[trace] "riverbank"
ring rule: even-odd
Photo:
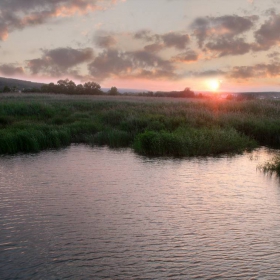
[[[119,96],[72,96],[45,94],[2,94],[0,98],[0,154],[11,154],[21,152],[36,152],[50,148],[57,148],[75,143],[86,143],[92,145],[107,145],[114,148],[123,147],[132,147],[138,154],[153,156],[201,156],[216,155],[226,153],[237,153],[263,145],[270,147],[280,147],[280,102],[274,101],[245,101],[241,102],[221,100],[196,101],[189,99]]]

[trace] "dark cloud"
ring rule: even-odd
[[[59,4],[60,3],[65,1],[63,0],[56,0],[58,1],[52,0],[2,0],[0,5],[1,9],[7,10],[20,11],[18,10],[22,11],[35,10],[39,8],[37,7],[41,7],[43,9],[48,8],[57,3]]]
[[[101,54],[99,54],[93,62],[89,64],[88,68],[90,75],[99,80],[111,77],[128,78],[161,78],[166,77],[173,78],[177,75],[174,74],[174,68],[171,62],[163,59],[156,55],[150,52],[143,50],[139,51],[127,52],[122,52],[118,50],[114,49],[104,50]]]
[[[173,47],[180,50],[185,49],[190,42],[190,38],[188,34],[184,33],[175,32],[171,32],[162,34],[154,34],[152,31],[148,30],[140,30],[134,34],[134,38],[143,40],[147,42],[153,42],[147,46],[151,46],[151,49],[156,46],[162,46],[162,48],[169,48]]]
[[[174,47],[178,49],[185,49],[187,45],[190,41],[190,38],[188,34],[180,34],[173,32],[169,32],[171,33],[164,34],[160,36],[166,47]]]
[[[245,42],[244,39],[239,38],[233,39],[235,38],[220,37],[213,41],[209,42],[205,45],[205,49],[210,51],[219,57],[221,57],[231,55],[241,55],[247,53],[251,50],[251,44]]]
[[[189,50],[185,52],[177,55],[172,58],[173,61],[177,62],[181,62],[185,63],[194,62],[198,60],[198,54],[195,52],[191,50]]]
[[[23,67],[17,66],[16,66],[13,64],[3,64],[1,65],[0,66],[0,73],[7,76],[11,76],[24,74],[24,70]]]
[[[228,77],[230,78],[244,80],[254,78],[278,77],[280,76],[280,64],[278,63],[275,63],[271,64],[259,64],[252,66],[239,66],[235,67],[228,73]]]
[[[1,10],[17,12],[43,11],[53,11],[57,9],[62,10],[63,8],[65,12],[71,9],[75,9],[78,11],[84,11],[93,9],[97,9],[98,2],[103,2],[99,0],[1,0],[0,6]],[[115,2],[109,0],[106,2]]]
[[[139,31],[134,34],[134,38],[139,39],[140,39],[144,40],[148,42],[153,41],[157,39],[157,36],[156,35],[151,32],[153,31],[147,30],[141,30]]]
[[[161,68],[161,69],[170,71],[174,68],[173,67],[170,61],[166,60],[163,59],[156,55],[146,51],[142,50],[140,51],[129,52],[128,54],[130,58],[133,62],[134,66],[144,68]]]
[[[144,48],[145,51],[151,52],[155,53],[153,52],[158,52],[162,50],[163,48],[164,50],[164,45],[159,43],[154,43],[152,44],[146,45]]]
[[[113,37],[115,36],[109,35],[96,35],[94,39],[94,41],[98,47],[105,48],[106,48],[106,49],[114,46],[117,42],[115,38]]]
[[[107,3],[108,4],[115,3],[117,0],[110,0],[106,1],[98,0],[0,0],[0,40],[6,39],[9,33],[17,29],[22,29],[29,26],[42,24],[54,18],[61,17],[70,16],[77,13],[80,14],[84,14],[94,10],[98,9],[100,5],[103,6]]]
[[[206,70],[208,71],[196,72],[192,72],[192,76],[193,75],[197,77],[213,77],[222,76],[226,74],[226,72],[221,70]]]
[[[74,71],[71,68],[83,63],[91,61],[94,57],[93,49],[87,48],[83,49],[63,48],[57,48],[59,49],[46,50],[41,58],[39,58],[27,61],[27,67],[33,74],[42,73],[51,75],[51,76],[67,74],[70,71]]]
[[[280,31],[279,33],[280,27],[280,15],[272,14],[272,15],[255,33],[256,44],[254,46],[254,50],[258,51],[259,50],[267,50],[271,48],[271,47],[280,43]]]
[[[226,16],[216,17],[212,17],[198,18],[191,24],[191,28],[193,32],[193,34],[196,38],[199,46],[202,47],[205,41],[220,36],[231,38],[235,36],[239,35],[251,29],[254,25],[256,17],[243,17],[235,15],[228,15]]]
[[[280,53],[275,51],[276,52],[273,52],[267,55],[267,57],[273,61],[279,61],[280,59]]]
[[[101,80],[109,77],[113,75],[120,76],[129,73],[133,65],[131,60],[128,58],[127,54],[114,49],[115,50],[106,50],[104,51],[96,57],[94,61],[88,65],[88,69],[90,74],[99,80]]]

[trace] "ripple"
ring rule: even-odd
[[[271,151],[264,149],[257,150],[252,153],[230,157],[181,159],[149,159],[138,156],[128,150],[110,150],[106,148],[92,148],[81,145],[73,145],[65,150],[44,152],[34,155],[6,156],[0,158],[0,227],[1,231],[0,248],[0,279],[7,279],[267,279],[279,279],[280,211],[280,193],[279,182],[276,178],[264,176],[256,170],[256,166],[272,157]]]

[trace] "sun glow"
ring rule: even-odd
[[[208,80],[207,83],[208,88],[212,91],[217,91],[219,89],[220,85],[220,81],[218,80]]]

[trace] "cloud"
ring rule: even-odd
[[[185,52],[177,55],[172,58],[173,61],[176,62],[180,62],[187,63],[194,62],[198,60],[198,55],[195,51],[189,50]]]
[[[113,47],[117,42],[114,36],[112,35],[97,35],[94,37],[94,41],[98,47],[107,49]]]
[[[267,50],[271,48],[272,46],[280,44],[280,31],[279,33],[280,27],[280,15],[274,14],[272,14],[270,18],[263,24],[261,26],[255,33],[256,44],[254,46],[254,50],[258,51],[259,50]]]
[[[0,66],[0,73],[6,76],[12,76],[24,74],[24,70],[23,67],[17,66],[16,66],[13,64],[3,64],[1,65]]]
[[[247,53],[251,50],[251,44],[245,42],[244,39],[239,38],[233,39],[235,38],[220,37],[213,41],[209,42],[205,45],[205,49],[206,49],[210,51],[219,57],[221,57],[231,55],[241,55]]]
[[[188,34],[179,34],[174,32],[170,32],[162,35],[160,37],[164,43],[166,47],[173,47],[179,49],[185,49],[187,45],[190,41],[190,38]]]
[[[146,45],[144,48],[145,51],[151,52],[153,53],[161,51],[163,48],[164,50],[164,45],[159,43],[151,43],[153,44]]]
[[[152,31],[148,30],[139,30],[141,31],[137,31],[134,35],[134,38],[139,39],[140,39],[144,40],[148,42],[153,41],[157,39],[157,35],[153,34]]]
[[[196,72],[192,72],[192,76],[193,75],[197,77],[203,77],[201,78],[208,77],[212,77],[223,76],[227,73],[225,71],[219,70],[206,70],[208,71]]]
[[[133,65],[132,66],[132,61],[128,58],[126,53],[121,52],[117,50],[104,50],[102,53],[97,56],[93,62],[88,65],[88,69],[90,74],[99,80],[101,80],[107,78],[112,75],[116,75],[116,76],[125,74],[130,72]]]
[[[85,14],[97,10],[104,9],[108,6],[117,2],[116,0],[109,0],[105,1],[99,0],[23,0],[0,0],[0,40],[5,40],[10,32],[18,29],[22,29],[31,26],[43,24],[54,18],[67,17],[77,14]]]
[[[276,51],[274,52],[273,52],[267,55],[267,57],[271,59],[273,61],[279,61],[280,59],[280,53]]]
[[[136,39],[140,39],[151,43],[151,44],[147,46],[151,46],[150,49],[153,49],[153,47],[157,47],[161,46],[163,48],[171,48],[173,47],[180,50],[185,49],[190,42],[190,37],[188,34],[184,33],[176,32],[172,32],[161,34],[156,34],[149,30],[141,30],[137,32],[132,36]]]
[[[279,77],[280,75],[280,63],[272,63],[270,64],[258,64],[251,66],[239,66],[235,67],[229,72],[227,76],[230,78],[241,80],[245,80],[255,78],[264,78]]]
[[[82,63],[89,62],[94,58],[94,54],[91,48],[78,49],[68,48],[58,48],[56,49],[43,51],[43,56],[40,58],[29,60],[27,62],[27,67],[31,72],[32,74],[36,74],[41,73],[51,75],[51,76],[62,75],[69,73],[74,73],[72,68]]]
[[[115,49],[109,49],[105,50],[97,56],[93,62],[88,65],[89,74],[93,76],[96,80],[101,80],[112,77],[125,78],[149,78],[149,79],[166,77],[171,78],[175,78],[174,68],[171,62],[163,59],[156,55],[148,51],[142,50],[139,51],[125,52]]]
[[[235,36],[239,35],[251,29],[254,25],[254,23],[257,18],[253,16],[254,17],[243,17],[235,15],[225,15],[227,16],[215,17],[208,17],[202,18],[202,17],[195,19],[191,26],[193,33],[197,40],[199,47],[203,47],[205,40],[211,40],[216,37],[216,38],[222,36],[227,38],[231,38]]]

